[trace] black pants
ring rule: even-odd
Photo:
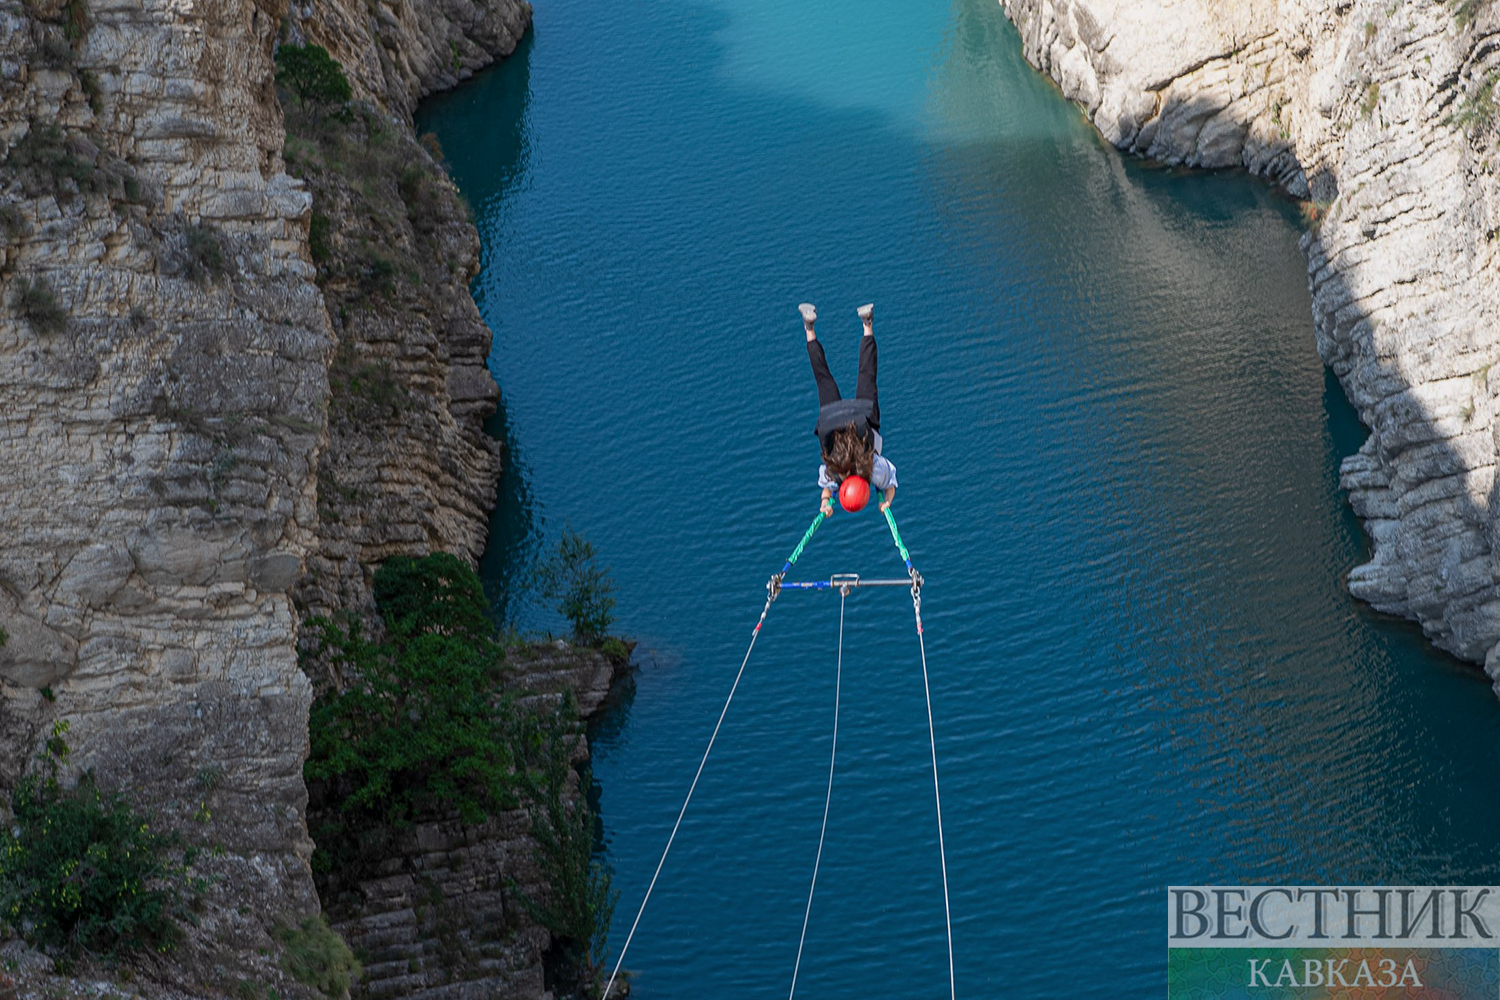
[[[874,335],[862,336],[860,342],[856,394],[856,399],[869,399],[873,404],[870,424],[877,432],[880,427],[877,379],[877,350]],[[817,339],[807,342],[807,348],[817,386],[820,407],[843,398],[829,369],[822,344]]]

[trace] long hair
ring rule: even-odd
[[[872,475],[874,454],[871,443],[857,432],[855,424],[851,423],[829,435],[822,457],[830,477],[839,482],[852,473],[869,481]]]

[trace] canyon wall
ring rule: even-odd
[[[333,340],[305,247],[310,195],[281,170],[281,117],[271,86],[271,48],[281,13],[273,2],[26,4],[0,2],[0,194],[5,218],[0,351],[0,627],[9,635],[0,655],[0,785],[11,786],[54,723],[67,722],[75,766],[93,769],[107,788],[128,788],[166,824],[223,849],[205,862],[216,876],[211,912],[182,954],[204,957],[201,966],[174,970],[184,989],[228,988],[270,941],[259,918],[315,913],[302,772],[310,689],[297,664],[295,614],[289,593],[316,532],[315,475]]]
[[[541,901],[552,891],[537,861],[529,811],[515,808],[470,826],[453,817],[427,818],[397,835],[373,870],[331,873],[324,882],[324,904],[334,927],[352,947],[366,956],[357,994],[361,1000],[382,1000],[418,996],[426,1000],[467,1000],[471,998],[541,998],[550,996],[544,964],[553,941],[523,900]],[[555,706],[565,692],[571,693],[581,720],[588,721],[599,711],[622,664],[591,648],[549,644],[510,649],[515,688],[529,692],[527,702],[542,711]],[[575,768],[590,759],[587,739],[581,731],[572,757]],[[576,772],[569,780],[572,794],[583,794]]]
[[[1500,17],[1487,0],[1421,4],[1382,0],[1001,0],[1022,38],[1025,58],[1056,81],[1112,145],[1160,162],[1206,168],[1245,167],[1303,200],[1309,229],[1301,244],[1308,261],[1317,347],[1371,433],[1363,447],[1342,464],[1341,481],[1372,542],[1371,559],[1348,574],[1350,592],[1381,610],[1417,620],[1435,644],[1467,660],[1484,662],[1500,688],[1500,600],[1495,551],[1496,402],[1500,291],[1493,272],[1500,218],[1495,179],[1496,107],[1492,91],[1500,72]]]
[[[0,0],[0,680],[0,791],[13,786],[55,725],[67,724],[72,768],[89,770],[194,842],[214,847],[200,871],[214,877],[203,920],[157,978],[192,995],[223,993],[245,979],[303,996],[275,963],[267,923],[318,911],[304,813],[309,683],[297,664],[299,605],[329,611],[366,604],[372,562],[441,548],[476,558],[482,550],[500,455],[481,427],[499,395],[484,366],[490,339],[466,290],[477,263],[477,238],[450,186],[410,133],[414,101],[512,50],[531,17],[526,0],[340,0],[290,10],[284,1]],[[354,317],[342,304],[361,290],[319,274],[308,241],[316,210],[311,185],[286,171],[283,113],[273,85],[275,44],[296,38],[323,39],[345,63],[356,92],[426,174],[420,186],[437,219],[428,233],[405,217],[387,264],[421,254],[426,269]],[[347,418],[351,384],[375,369],[403,404],[360,421]],[[364,214],[334,207],[333,245],[381,237]]]

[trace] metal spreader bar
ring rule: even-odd
[[[849,574],[833,574],[829,580],[797,582],[781,582],[778,587],[783,590],[838,590],[843,591],[866,587],[911,587],[912,579],[863,579],[857,574]]]

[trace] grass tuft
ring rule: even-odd
[[[299,982],[317,990],[330,1000],[340,1000],[347,996],[351,983],[362,971],[360,964],[341,937],[330,928],[324,916],[307,916],[295,926],[280,924],[272,929],[273,938],[283,946],[282,967]]]
[[[39,333],[53,334],[62,332],[66,327],[67,311],[59,301],[51,284],[44,278],[24,278],[19,281],[13,305],[18,313]]]

